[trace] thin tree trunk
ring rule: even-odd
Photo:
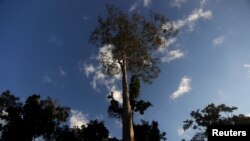
[[[133,120],[132,118],[133,114],[131,108],[130,100],[129,95],[129,90],[127,77],[126,58],[123,58],[123,61],[121,66],[122,74],[122,78],[123,96],[123,104],[122,119],[123,137],[123,141],[134,141],[134,137]]]

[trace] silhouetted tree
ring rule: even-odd
[[[61,128],[57,128],[56,134],[55,136],[55,140],[58,141],[83,141],[81,134],[80,136],[81,132],[81,129],[79,128],[70,128],[66,125],[62,126]]]
[[[207,127],[211,125],[231,125],[250,124],[250,117],[245,116],[242,114],[236,115],[232,115],[233,111],[237,110],[237,107],[229,107],[224,104],[218,105],[216,107],[216,105],[212,103],[208,105],[203,109],[201,110],[199,109],[190,113],[191,119],[188,119],[184,121],[183,129],[186,130],[191,128],[197,131],[197,133],[192,137],[191,141],[205,141],[207,138]]]
[[[90,121],[87,125],[87,127],[83,126],[82,127],[82,133],[81,133],[83,137],[84,141],[106,141],[108,140],[109,132],[106,127],[105,127],[103,122],[100,122],[96,120],[92,120],[94,121]]]
[[[84,125],[80,128],[71,128],[65,123],[69,117],[69,113],[70,109],[67,107],[63,107],[59,105],[50,98],[49,97],[43,100],[41,99],[39,95],[33,95],[28,97],[25,103],[19,101],[19,98],[13,95],[12,95],[10,91],[4,91],[0,96],[0,119],[2,119],[4,123],[0,123],[0,132],[2,132],[0,140],[7,141],[33,141],[35,138],[40,137],[47,141],[55,140],[56,141],[120,141],[114,137],[109,139],[109,132],[102,121],[92,120],[85,127]]]
[[[62,107],[58,105],[49,98],[45,99],[46,100],[41,100],[39,95],[33,95],[27,98],[25,105],[21,103],[18,98],[11,94],[10,91],[7,91],[2,93],[0,97],[0,107],[1,113],[0,118],[5,121],[1,128],[2,134],[1,139],[5,141],[31,141],[37,137],[42,136],[46,139],[50,139],[55,133],[57,127],[58,129],[60,124],[66,121],[70,109],[66,107]]]
[[[92,120],[86,126],[84,125],[83,124],[81,128],[74,127],[76,128],[70,128],[67,126],[65,126],[61,128],[57,131],[57,134],[56,141],[119,141],[119,140],[113,137],[114,138],[109,138],[109,132],[102,121]]]
[[[110,75],[121,73],[122,75],[123,103],[122,117],[123,131],[123,140],[128,141],[134,141],[134,135],[132,117],[132,111],[130,101],[130,97],[127,77],[128,74],[137,75],[146,82],[152,82],[152,79],[156,78],[159,74],[160,70],[158,66],[158,58],[152,55],[154,51],[158,49],[164,45],[164,41],[168,41],[169,38],[176,35],[176,32],[173,27],[169,19],[162,15],[152,13],[150,17],[144,17],[143,15],[136,13],[129,14],[109,4],[107,7],[108,14],[105,19],[99,17],[98,21],[98,25],[95,29],[90,36],[90,42],[99,47],[102,46],[108,46],[112,56],[110,56],[110,53],[105,52],[100,54],[100,63],[101,63],[103,72]],[[164,28],[166,24],[168,28]]]
[[[134,124],[135,134],[135,140],[138,141],[158,141],[165,140],[163,141],[167,140],[166,135],[166,133],[165,132],[161,132],[158,127],[158,122],[154,121],[150,122],[152,123],[150,125],[149,122],[143,121],[141,121],[141,124],[135,125]]]

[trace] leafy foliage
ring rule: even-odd
[[[144,121],[140,121],[143,123],[136,125],[134,125],[135,133],[135,140],[138,141],[158,141],[165,140],[163,141],[167,140],[166,135],[166,133],[165,132],[161,132],[158,127],[158,122],[154,121],[150,122],[152,123],[150,125],[149,122]]]
[[[115,138],[108,138],[109,132],[102,121],[92,120],[85,127],[84,125],[80,128],[70,128],[64,123],[68,120],[70,108],[61,106],[59,105],[50,98],[49,97],[43,100],[41,99],[39,95],[33,95],[28,97],[25,103],[19,101],[19,98],[13,95],[12,95],[10,91],[4,91],[0,96],[0,119],[4,120],[1,124],[0,132],[2,132],[0,140],[9,141],[31,141],[38,137],[42,137],[44,140],[49,141],[53,140],[60,141],[119,141]]]
[[[136,112],[137,112],[142,115],[144,114],[144,110],[145,112],[152,104],[148,101],[146,101],[139,99],[140,93],[140,80],[138,76],[137,75],[133,75],[131,78],[129,87],[130,97],[130,102],[133,113]],[[122,106],[119,102],[115,100],[113,96],[113,92],[111,92],[111,94],[106,97],[110,100],[110,104],[108,108],[108,112],[110,117],[112,117],[120,119],[122,114]]]
[[[112,45],[111,51],[113,55],[112,58],[112,62],[103,60],[107,54],[104,53],[101,58],[101,63],[103,67],[103,71],[107,74],[112,74],[112,72],[119,73],[117,66],[116,64],[125,65],[127,69],[131,74],[140,76],[145,82],[151,82],[151,80],[157,77],[160,71],[159,67],[157,66],[158,62],[157,57],[153,57],[154,50],[157,50],[165,44],[164,39],[168,40],[168,39],[177,35],[177,31],[173,27],[173,25],[168,18],[160,14],[156,14],[152,12],[148,18],[138,13],[129,14],[112,5],[107,5],[107,15],[105,18],[99,17],[97,26],[90,36],[89,41],[93,44],[99,47],[106,45]],[[162,27],[166,24],[170,26],[167,29]]]
[[[191,141],[197,141],[195,140],[204,141],[207,137],[207,127],[211,125],[233,125],[246,124],[250,124],[250,117],[244,116],[243,114],[237,115],[232,115],[232,114],[236,109],[237,111],[237,107],[231,107],[224,105],[226,104],[217,105],[216,107],[216,105],[212,103],[208,105],[203,109],[201,110],[199,109],[190,113],[191,119],[188,119],[183,122],[184,123],[183,128],[185,130],[190,129],[190,128],[195,130],[198,132],[192,137]]]
[[[10,91],[7,91],[2,93],[0,97],[1,105],[0,110],[1,108],[1,114],[0,118],[4,120],[5,124],[2,124],[2,139],[6,141],[15,141],[19,140],[28,141],[40,136],[42,136],[47,139],[50,139],[55,132],[61,123],[65,122],[68,116],[69,112],[69,108],[65,107],[62,107],[58,105],[49,98],[45,99],[46,100],[41,100],[39,95],[33,95],[28,98],[24,104],[20,103],[18,98],[11,94]]]

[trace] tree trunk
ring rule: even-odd
[[[123,97],[123,104],[122,119],[123,137],[123,141],[134,141],[134,136],[133,121],[132,116],[133,116],[131,108],[130,100],[129,95],[129,90],[127,77],[126,58],[124,59],[123,57],[123,61],[121,67],[122,73],[122,77]]]

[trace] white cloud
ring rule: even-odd
[[[242,66],[246,69],[247,69],[248,72],[250,72],[250,64],[245,64]]]
[[[170,2],[170,6],[174,7],[181,8],[183,4],[187,2],[187,0],[171,0]],[[200,0],[200,7],[202,7],[203,8],[207,2],[207,0]]]
[[[193,136],[193,131],[189,129],[185,130],[183,128],[179,128],[177,131],[179,136],[182,138],[188,139],[191,138],[192,134]]]
[[[211,19],[213,14],[212,15],[212,11],[209,10],[205,11],[201,8],[197,9],[195,9],[190,15],[185,18],[181,20],[178,20],[174,22],[173,23],[175,29],[179,29],[185,26],[187,26],[189,30],[189,31],[193,31],[194,30],[195,22],[202,18],[203,19]]]
[[[191,78],[184,76],[181,80],[181,81],[177,90],[175,92],[171,93],[173,94],[169,97],[174,100],[175,99],[187,93],[191,90],[191,85],[190,87],[191,83]]]
[[[137,0],[130,6],[129,10],[130,12],[135,10],[139,7],[138,6],[142,5],[144,7],[148,7],[152,2],[152,0]]]
[[[108,44],[110,45],[105,45],[99,49],[99,53],[97,57],[97,59],[99,59],[100,61],[100,58],[103,62],[112,63],[113,63],[113,56],[112,51],[114,47],[112,46],[114,45],[112,45]]]
[[[82,67],[80,67],[80,71],[83,72],[84,70],[84,74],[85,73],[87,77],[91,74],[95,72],[95,66],[94,68],[93,64],[84,64],[82,69]]]
[[[119,64],[114,62],[113,60],[113,56],[112,52],[113,46],[111,45],[106,45],[99,49],[99,53],[98,56],[92,57],[92,59],[105,62],[105,64],[111,65],[115,66],[116,70],[113,76],[106,75],[102,70],[102,67],[101,62],[99,65],[95,66],[93,64],[89,64],[87,65],[81,62],[79,63],[80,65],[79,69],[82,73],[83,71],[87,77],[91,76],[92,79],[90,83],[94,90],[95,90],[99,91],[98,86],[105,86],[109,92],[114,92],[114,97],[118,102],[122,103],[122,99],[121,90],[117,87],[116,82],[119,80],[121,80],[120,65]]]
[[[246,117],[250,117],[250,114],[245,114]]]
[[[152,1],[153,0],[143,0],[143,6],[145,7],[149,6]]]
[[[224,43],[225,37],[226,36],[219,36],[215,38],[212,42],[214,46],[219,46]]]
[[[184,57],[184,53],[179,49],[175,50],[173,50],[169,52],[165,53],[167,54],[161,58],[160,57],[161,62],[170,62],[176,59]]]
[[[102,72],[100,69],[98,70],[94,73],[94,75],[92,81],[89,83],[91,84],[93,88],[97,90],[97,84],[103,84],[101,85],[105,84],[106,75],[103,73]]]
[[[183,128],[179,128],[181,129],[178,129],[178,134],[179,136],[183,136],[185,134],[185,130]]]
[[[122,96],[122,91],[117,89],[115,85],[111,87],[111,91],[113,92],[113,98],[120,103],[124,102],[123,101]]]
[[[244,64],[243,67],[247,70],[246,77],[244,78],[249,79],[250,77],[250,64]]]
[[[167,47],[168,47],[173,44],[176,43],[177,39],[176,37],[172,38],[171,38],[167,40],[163,37],[161,39],[163,43],[159,48],[158,51],[162,53],[165,51],[166,51]]]
[[[59,68],[59,72],[61,76],[66,76],[68,74],[64,71],[66,70],[63,70],[60,66]]]
[[[82,128],[80,127],[83,125],[87,125],[88,121],[87,117],[88,115],[82,113],[82,112],[75,110],[71,110],[71,115],[69,120],[70,124],[70,126],[71,128],[76,127]]]
[[[170,5],[171,6],[175,7],[180,8],[182,7],[182,3],[183,4],[188,0],[171,0]]]
[[[136,9],[138,6],[138,2],[135,2],[134,4],[130,6],[129,11],[131,12],[135,10],[136,10]]]

